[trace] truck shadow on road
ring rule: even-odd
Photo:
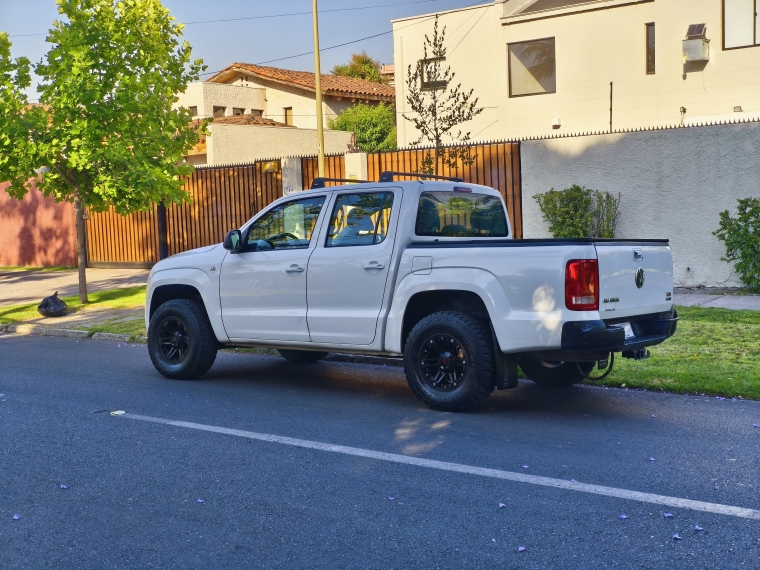
[[[277,357],[242,354],[235,354],[219,360],[203,380],[238,386],[255,384],[268,390],[297,390],[303,392],[305,398],[323,398],[340,396],[344,403],[352,397],[379,400],[389,406],[418,409],[423,408],[434,414],[447,414],[428,409],[413,395],[407,384],[402,368],[396,367],[329,362],[299,365],[287,362]],[[623,393],[632,397],[635,393],[584,385],[561,388],[542,387],[528,380],[520,380],[519,387],[506,391],[496,391],[486,400],[464,414],[469,416],[476,415],[514,417],[516,413],[527,419],[532,416],[560,418],[627,416],[642,416],[644,402],[630,397],[620,400]]]

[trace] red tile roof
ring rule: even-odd
[[[245,125],[260,126],[283,127],[288,127],[285,123],[280,122],[259,116],[250,114],[245,114],[241,115],[220,117],[213,120],[212,124],[224,124]]]
[[[208,82],[221,83],[226,83],[239,74],[252,76],[303,88],[310,91],[315,91],[315,74],[311,72],[288,70],[243,63],[234,63],[207,80]],[[321,82],[322,92],[326,95],[393,102],[395,98],[395,91],[394,87],[359,79],[329,75],[321,75]]]

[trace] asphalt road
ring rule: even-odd
[[[422,407],[409,391],[399,368],[336,363],[296,366],[274,357],[222,353],[206,379],[190,382],[164,380],[152,369],[145,346],[0,334],[0,568],[106,569],[111,568],[584,568],[760,568],[760,520],[638,501],[479,475],[476,468],[580,482],[723,505],[760,509],[760,413],[760,403],[587,387],[551,391],[526,382],[513,391],[497,393],[475,413],[445,414]],[[400,455],[473,467],[474,473],[396,462]],[[346,446],[370,457],[328,450],[312,441]],[[198,424],[180,426],[141,420],[134,415]],[[276,438],[264,442],[256,433],[300,439],[303,445]],[[242,430],[230,433],[207,431],[216,427]],[[110,416],[113,410],[126,410],[127,416]]]

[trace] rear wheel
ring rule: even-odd
[[[176,379],[195,379],[200,377],[210,369],[216,358],[218,345],[207,316],[203,307],[199,302],[187,299],[179,299],[166,302],[157,309],[151,318],[148,336],[148,347],[151,360],[158,371],[167,378]]]
[[[288,361],[295,363],[300,363],[305,364],[318,362],[328,356],[329,352],[323,352],[300,350],[282,349],[278,349],[279,354]]]
[[[540,385],[554,387],[565,387],[582,382],[585,378],[578,372],[578,367],[575,362],[547,362],[531,358],[523,357],[520,362],[520,367],[528,378]],[[594,369],[595,362],[583,362],[578,364],[582,371],[587,375]]]
[[[451,311],[433,313],[424,318],[413,328],[407,340],[404,354],[405,372],[410,387],[416,396],[434,409],[449,411],[462,411],[487,398],[493,390],[493,368],[494,364],[493,345],[488,325],[482,320],[468,314]]]

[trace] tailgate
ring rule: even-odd
[[[595,242],[599,267],[599,311],[601,319],[611,319],[636,315],[642,315],[669,311],[672,307],[673,275],[671,251],[667,241],[650,243],[640,242],[611,243]]]

